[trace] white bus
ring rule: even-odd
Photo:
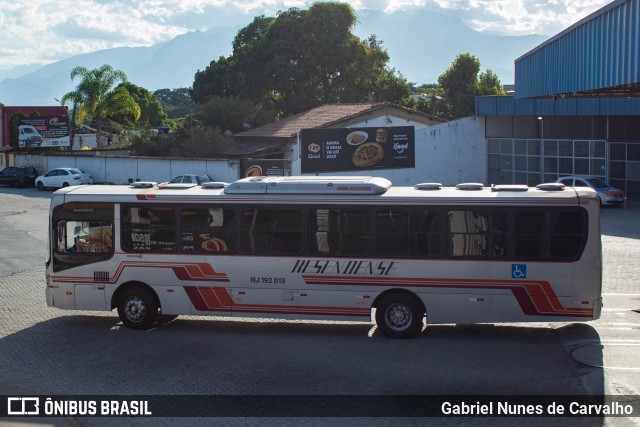
[[[46,298],[48,306],[76,310],[117,310],[124,326],[146,330],[161,320],[182,315],[199,315],[364,321],[371,321],[373,312],[377,326],[387,336],[398,338],[413,337],[423,329],[425,317],[429,324],[518,322],[585,321],[599,318],[601,309],[601,245],[598,195],[591,189],[565,187],[561,184],[544,184],[534,188],[523,186],[495,186],[488,188],[472,183],[447,188],[433,182],[412,187],[394,187],[387,179],[371,177],[252,177],[231,183],[175,184],[135,183],[129,186],[80,186],[57,190],[51,198]]]

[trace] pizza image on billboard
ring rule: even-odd
[[[361,145],[355,150],[352,156],[352,161],[355,166],[361,167],[365,167],[372,166],[376,164],[382,160],[384,156],[384,150],[381,144],[374,142],[369,142]]]
[[[246,169],[245,176],[248,177],[257,176],[261,176],[262,174],[262,168],[258,165],[253,165]]]
[[[359,145],[367,140],[368,136],[369,135],[365,132],[361,131],[356,131],[349,133],[346,138],[346,142],[350,145]]]

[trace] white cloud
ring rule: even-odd
[[[2,33],[0,40],[0,71],[35,64],[45,64],[79,54],[113,47],[150,45],[164,41],[189,31],[204,30],[217,26],[242,26],[247,24],[257,15],[275,16],[278,11],[294,7],[305,8],[314,0],[248,0],[243,2],[220,0],[76,0],[72,2],[63,0],[0,0],[0,26]],[[474,29],[498,31],[509,34],[537,34],[553,35],[606,4],[611,0],[357,0],[348,2],[356,9],[374,9],[389,12],[419,8],[426,8],[456,15]]]
[[[433,0],[444,10],[454,11],[464,21],[476,30],[491,30],[514,35],[537,34],[552,36],[607,4],[612,0]]]

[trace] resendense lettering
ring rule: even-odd
[[[342,260],[320,259],[298,259],[292,269],[292,273],[305,274],[344,275],[381,276],[389,276],[394,274],[396,261],[380,261],[358,260]]]

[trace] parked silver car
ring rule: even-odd
[[[35,181],[36,188],[41,191],[47,188],[60,188],[70,186],[86,184],[93,184],[93,177],[90,175],[77,168],[57,168],[49,171],[44,175],[38,177]]]
[[[184,175],[179,175],[172,179],[168,184],[185,183],[192,183],[200,185],[204,182],[209,182],[213,181],[213,178],[207,174],[198,175],[192,174],[182,174]]]
[[[589,187],[595,190],[600,200],[601,205],[620,205],[624,203],[625,195],[623,190],[611,186],[599,178],[591,176],[566,176],[558,178],[556,182],[564,184],[565,186],[576,187]]]

